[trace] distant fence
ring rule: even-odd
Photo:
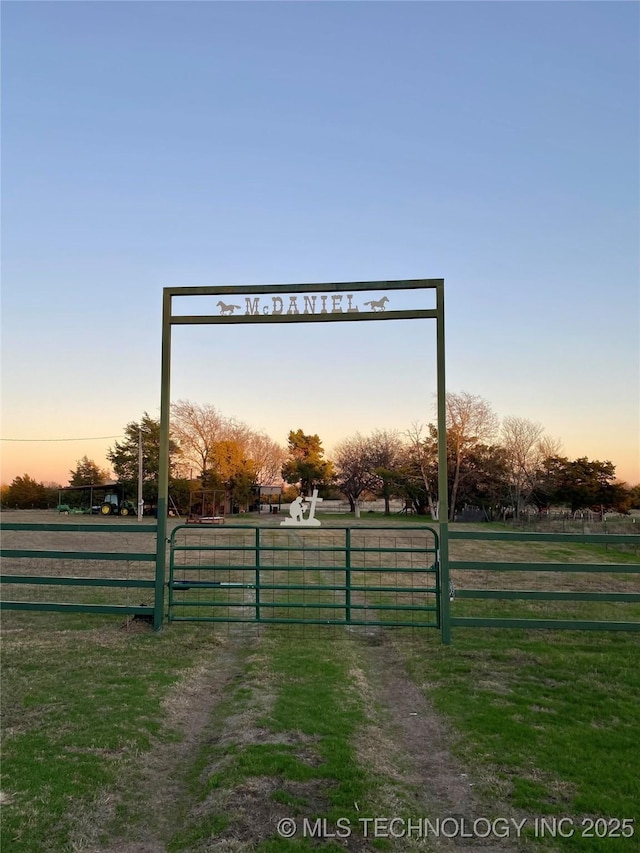
[[[449,560],[450,572],[467,572],[482,582],[482,588],[455,588],[455,599],[478,599],[508,602],[507,611],[517,601],[527,604],[529,613],[491,615],[450,616],[450,626],[456,627],[523,628],[640,631],[640,609],[632,606],[640,603],[640,562],[552,562],[548,561],[530,562],[507,558],[503,561],[466,559]],[[532,557],[542,543],[551,543],[558,547],[552,551],[559,557],[563,556],[563,545],[576,543],[587,544],[603,544],[617,548],[630,547],[639,548],[640,534],[602,534],[475,531],[463,531],[451,528],[448,540],[474,542],[493,542],[507,550],[510,544],[526,542],[532,545]],[[598,604],[598,618],[568,618],[565,613],[559,618],[549,618],[549,608],[543,608],[543,617],[528,615],[538,602],[559,602],[565,605],[574,602],[590,602]],[[551,584],[568,587],[576,586],[571,576],[585,573],[603,579],[597,590],[551,588]],[[630,605],[635,619],[600,618],[603,603],[610,603],[615,612],[621,604]],[[513,574],[517,583],[526,588],[514,588]],[[490,588],[500,581],[500,588]]]
[[[156,525],[134,523],[103,523],[1,523],[0,528],[3,538],[1,575],[2,593],[1,608],[7,610],[26,610],[156,616],[154,608],[154,578]],[[96,550],[78,549],[79,534],[96,534]],[[146,533],[147,551],[130,551],[132,536],[137,540]],[[51,549],[52,539],[57,548]]]
[[[318,507],[318,513],[338,513],[343,514],[352,512],[349,502],[345,500],[341,500],[325,499]],[[372,512],[380,513],[385,511],[385,503],[383,499],[360,501],[359,505],[361,514]],[[394,499],[390,501],[390,514],[401,514],[405,508],[405,501]],[[290,503],[282,503],[280,511],[284,513],[288,513]]]
[[[598,513],[556,513],[547,515],[535,514],[524,514],[517,519],[511,519],[504,523],[512,530],[519,530],[533,532],[599,534],[615,535],[628,534],[640,536],[640,519],[633,516],[607,515],[603,518]]]

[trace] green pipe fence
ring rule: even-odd
[[[634,576],[640,574],[640,563],[538,562],[454,559],[449,561],[449,571],[505,573],[519,572],[535,576],[539,573],[581,574],[585,573]],[[459,588],[455,592],[455,599],[537,602],[541,601],[640,604],[640,586],[633,591],[614,592],[609,589],[586,591]],[[521,628],[564,630],[640,631],[640,621],[603,619],[472,616],[453,616],[449,619],[452,627]],[[525,542],[531,544],[552,543],[558,545],[579,543],[584,544],[605,544],[612,547],[640,544],[640,534],[599,534],[478,531],[463,531],[449,528],[449,541],[489,541],[504,544]]]
[[[3,588],[25,590],[20,597],[6,598],[3,591],[0,608],[7,610],[64,612],[125,615],[141,615],[154,617],[154,624],[162,620],[162,613],[156,614],[153,604],[119,603],[115,600],[107,603],[99,603],[80,600],[70,601],[44,601],[37,598],[38,587],[54,588],[57,593],[60,589],[101,588],[116,590],[149,590],[152,599],[156,584],[153,569],[147,569],[145,578],[143,564],[156,564],[156,548],[148,551],[111,550],[107,551],[63,550],[31,548],[2,548],[0,552],[3,562],[3,572],[0,577]],[[155,546],[156,524],[120,523],[21,523],[3,522],[0,526],[4,541],[6,533],[16,533],[18,540],[28,533],[37,541],[39,534],[47,534],[47,541],[61,534],[73,534],[64,538],[70,541],[82,534],[99,534],[110,537],[125,534],[130,535],[151,534]],[[67,562],[90,562],[92,575],[48,574],[43,569],[43,561],[55,564],[53,568],[66,567]],[[110,568],[116,563],[126,566],[128,577],[110,577],[98,575],[104,569],[100,563],[106,563]],[[24,566],[27,571],[13,571],[13,566]],[[133,571],[128,564],[137,567]],[[7,561],[10,569],[5,571]]]
[[[465,627],[640,631],[640,562],[558,562],[510,559],[453,559],[444,564],[442,528],[420,525],[304,528],[258,527],[251,525],[176,525],[168,540],[169,570],[167,581],[157,560],[158,527],[154,524],[101,522],[97,523],[0,523],[3,536],[2,609],[12,610],[150,615],[157,630],[168,621],[275,623],[439,628],[443,643],[450,642],[451,629]],[[605,544],[611,549],[640,546],[640,534],[597,534],[458,530],[447,525],[446,536],[455,549],[457,542],[526,543],[535,557],[536,544]],[[601,589],[538,588],[555,584],[554,574],[559,576],[557,587],[571,585],[571,576],[591,578],[590,587],[602,579]],[[76,539],[83,534],[98,535],[96,545],[108,544],[105,550],[80,550]],[[129,549],[128,536],[148,535],[144,550]],[[31,534],[30,546],[40,538],[44,547],[19,547],[21,534]],[[481,609],[496,604],[503,612],[468,611],[474,600]],[[482,571],[482,584],[467,587],[462,581]],[[126,591],[139,590],[148,601],[135,604]],[[456,577],[455,599],[449,600],[449,571]],[[514,608],[545,607],[544,612],[523,613]],[[127,533],[122,551],[111,544]],[[574,618],[557,612],[575,605]],[[126,577],[110,576],[124,564]],[[62,547],[49,547],[57,537],[63,538]],[[592,614],[588,610],[601,605],[602,614]],[[513,588],[520,579],[524,588]],[[629,618],[617,618],[620,610]]]

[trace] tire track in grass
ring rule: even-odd
[[[420,838],[384,836],[375,839],[363,835],[361,818],[449,819],[469,823],[492,814],[475,796],[471,780],[451,754],[446,726],[414,683],[408,678],[401,655],[388,639],[389,631],[368,625],[350,635],[349,629],[327,636],[326,629],[268,630],[264,649],[266,668],[247,682],[253,699],[242,711],[232,714],[220,705],[219,732],[207,746],[208,765],[200,777],[200,804],[191,812],[190,825],[169,844],[168,851],[271,851],[311,849],[321,843],[325,848],[361,851],[386,850],[481,851],[488,853],[519,849],[511,839],[502,839]],[[292,839],[279,838],[273,829],[284,816],[297,821],[298,831]],[[318,829],[318,820],[322,822],[314,839],[300,834],[300,825]],[[333,579],[333,565],[318,570],[319,581]],[[351,834],[337,834],[340,818],[349,822]],[[367,603],[367,615],[376,620],[375,604]],[[355,601],[365,603],[363,593],[357,593]],[[272,689],[265,691],[265,675]]]
[[[325,818],[327,826],[334,826],[339,815],[356,815],[354,803],[362,799],[369,781],[356,761],[351,739],[354,729],[364,718],[357,693],[347,682],[348,670],[344,647],[349,641],[328,639],[321,628],[314,631],[296,629],[266,631],[259,653],[249,658],[240,698],[232,690],[213,713],[217,718],[210,741],[203,748],[193,780],[194,804],[181,830],[167,844],[167,853],[211,851],[271,851],[311,849],[315,844],[301,829],[306,819],[311,827],[318,818]],[[299,832],[292,840],[278,836],[278,821],[288,817],[298,822]],[[373,850],[359,838],[337,848],[330,837],[320,840],[327,849]]]
[[[447,725],[415,683],[408,677],[402,655],[384,632],[368,642],[358,644],[359,668],[353,672],[368,710],[368,725],[357,740],[357,749],[361,762],[389,781],[381,790],[383,814],[387,817],[401,817],[415,822],[427,817],[433,825],[450,817],[449,827],[466,827],[465,832],[479,819],[479,832],[473,838],[464,838],[461,831],[455,838],[437,837],[430,832],[427,842],[415,846],[421,850],[494,853],[527,849],[524,839],[520,842],[512,824],[508,838],[480,837],[485,828],[484,819],[492,820],[497,816],[522,820],[522,815],[513,813],[502,804],[485,802],[475,794],[473,776],[450,752],[451,733]],[[412,849],[406,837],[397,849]]]
[[[352,640],[349,646],[350,677],[360,694],[367,718],[366,724],[353,740],[360,763],[385,783],[378,786],[374,802],[377,812],[367,817],[397,818],[416,820],[428,817],[432,822],[452,818],[457,826],[474,826],[474,820],[506,815],[509,810],[503,805],[483,803],[475,794],[471,776],[463,765],[453,757],[450,747],[451,736],[446,724],[426,697],[409,677],[401,654],[391,638],[401,631],[435,631],[427,628],[387,629],[372,624],[344,627]],[[404,850],[416,849],[464,853],[480,850],[486,853],[524,849],[524,844],[513,838],[447,838],[442,834],[428,840],[413,838],[388,839],[391,849]],[[384,617],[364,591],[353,591],[351,597],[352,603],[364,606],[357,617],[373,623]],[[319,573],[323,583],[333,582],[327,569]],[[518,821],[523,816],[513,814]]]
[[[199,659],[170,690],[162,703],[165,714],[165,731],[173,733],[173,737],[156,742],[149,751],[123,761],[119,781],[114,789],[102,791],[90,808],[77,811],[72,817],[74,827],[70,839],[72,853],[167,853],[166,842],[174,833],[190,806],[190,792],[186,781],[204,741],[210,736],[209,727],[213,712],[229,687],[241,680],[250,646],[245,632],[243,637],[231,635],[227,641],[218,640],[202,650]]]

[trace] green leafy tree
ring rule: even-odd
[[[47,491],[42,483],[37,482],[27,474],[15,478],[6,490],[5,497],[7,506],[20,509],[45,508],[48,506],[47,497],[48,499]]]
[[[613,509],[624,502],[626,490],[622,484],[615,482],[615,466],[609,461],[590,460],[585,456],[571,461],[565,457],[556,456],[545,460],[538,479],[538,487],[533,497],[539,505],[546,507],[552,504],[567,504],[573,513],[582,509],[593,508]]]
[[[483,509],[490,520],[500,516],[501,509],[510,502],[510,466],[507,452],[502,446],[481,444],[477,444],[467,452],[460,473],[458,491],[458,506],[471,506]],[[450,484],[452,477],[453,463],[449,468]]]
[[[231,500],[233,510],[242,510],[249,506],[253,501],[255,497],[255,478],[251,472],[247,471],[239,471],[231,477],[227,484]]]
[[[324,459],[324,452],[321,441],[317,434],[311,435],[304,434],[299,428],[296,432],[290,430],[288,438],[288,452],[289,458],[282,468],[282,477],[287,483],[299,485],[302,494],[310,494],[313,489],[328,485],[334,474],[332,463]]]
[[[124,484],[128,495],[132,497],[136,494],[139,472],[139,440],[141,435],[142,443],[143,483],[143,497],[145,501],[153,501],[157,499],[160,449],[160,421],[152,418],[145,412],[139,422],[130,422],[124,429],[125,437],[122,442],[117,442],[106,454],[111,463],[120,483]],[[169,473],[171,478],[174,461],[180,450],[174,441],[169,442]]]
[[[609,508],[622,514],[628,514],[632,506],[633,497],[631,489],[624,483],[612,483],[611,490],[609,496],[611,502]]]
[[[69,486],[101,485],[109,481],[109,472],[101,468],[92,460],[85,455],[81,459],[77,461],[75,469],[70,471]]]
[[[246,448],[243,442],[236,439],[227,439],[216,442],[211,450],[210,459],[211,470],[223,484],[228,484],[234,478],[242,476],[255,483],[255,471],[252,461],[246,457]]]

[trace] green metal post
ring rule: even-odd
[[[172,295],[165,289],[163,294],[162,343],[160,427],[159,468],[158,485],[156,563],[154,608],[154,631],[162,628],[164,614],[164,587],[166,571],[166,555],[169,478],[169,440],[170,394],[171,340],[171,323]]]
[[[449,591],[450,581],[449,574],[448,491],[447,455],[446,404],[444,294],[444,282],[439,282],[436,288],[437,360],[437,421],[438,443],[438,511],[440,538],[440,569],[441,635],[443,644],[450,644],[451,640]]]
[[[346,533],[345,542],[346,549],[345,558],[345,615],[347,624],[351,622],[351,529],[346,527],[345,535]]]
[[[255,615],[257,623],[261,621],[260,596],[260,528],[256,526],[255,533]]]
[[[174,601],[174,592],[172,586],[173,586],[175,562],[175,550],[173,546],[174,542],[171,540],[171,545],[169,559],[169,569],[168,592],[168,596],[167,613],[168,621],[171,621],[172,610]]]

